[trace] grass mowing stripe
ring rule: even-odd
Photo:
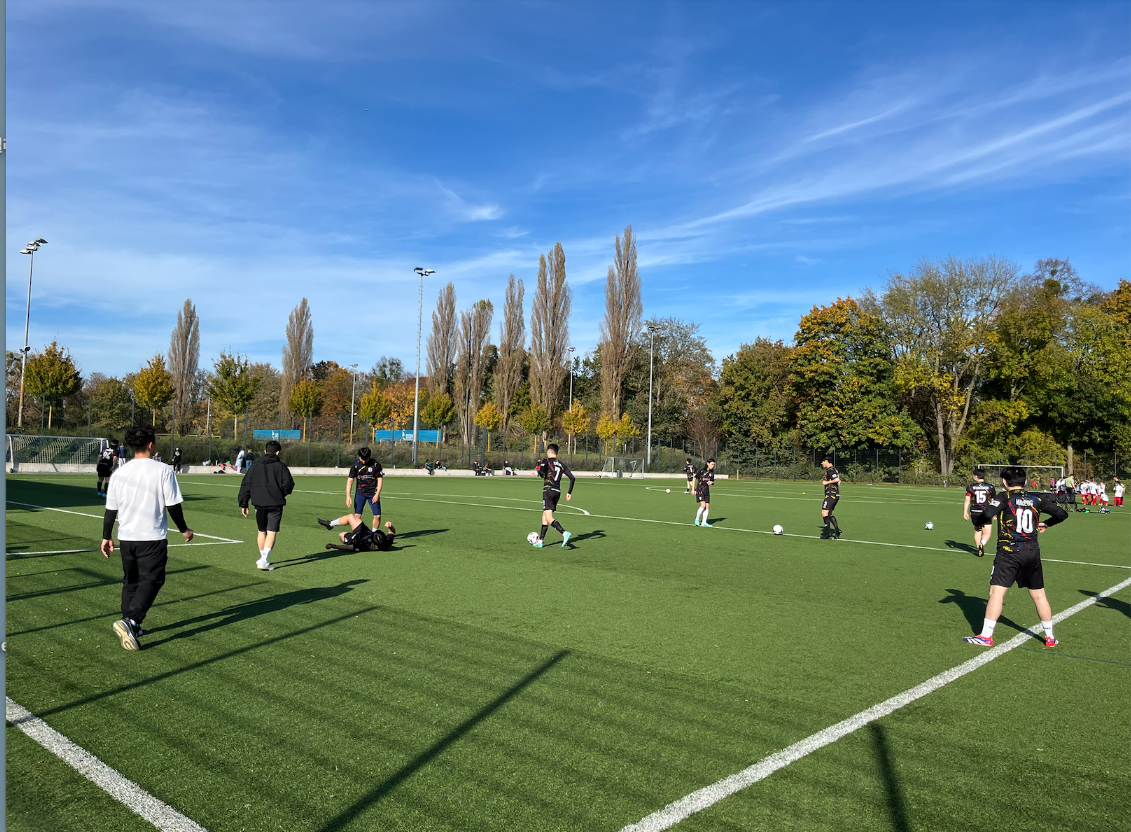
[[[619,832],[661,832],[732,795],[768,777],[775,772],[968,674],[1010,651],[1021,646],[1041,632],[1038,624],[997,646],[920,684],[793,744],[786,748],[737,773],[696,791],[633,824],[624,827]],[[1055,615],[1052,623],[1059,623],[1103,599],[1131,585],[1129,578]]]
[[[204,828],[156,798],[87,751],[53,729],[10,698],[6,697],[6,721],[59,758],[132,811],[163,832],[208,832]]]
[[[33,504],[7,500],[6,502],[9,504],[69,514],[102,520],[102,516],[93,514]],[[225,543],[242,543],[242,541],[206,534],[194,531],[194,536],[207,538]]]

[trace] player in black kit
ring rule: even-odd
[[[381,514],[380,498],[382,489],[384,472],[380,463],[373,459],[369,447],[363,447],[358,450],[358,458],[351,467],[347,477],[346,494],[346,508],[352,507],[354,513],[362,518],[366,504],[370,505],[374,527],[379,527]],[[356,481],[356,494],[352,493]]]
[[[1052,611],[1044,589],[1043,572],[1037,535],[1068,518],[1068,513],[1060,505],[1036,492],[1025,492],[1025,468],[1009,467],[1002,470],[1002,480],[1007,492],[998,494],[982,512],[988,521],[998,517],[997,551],[990,576],[990,589],[982,633],[964,638],[967,643],[993,647],[993,631],[1001,614],[1006,593],[1013,584],[1028,589],[1040,618],[1046,647],[1055,647],[1059,643],[1053,635]],[[1040,513],[1049,514],[1049,519],[1041,522]]]
[[[338,533],[342,544],[326,544],[325,549],[349,552],[388,551],[392,546],[397,532],[390,521],[385,523],[386,532],[379,529],[372,530],[363,523],[360,514],[349,514],[332,521],[318,519],[317,522],[325,528],[330,529],[342,525],[348,525],[351,531]]]
[[[831,536],[836,539],[840,539],[841,532],[833,512],[839,499],[839,493],[840,477],[830,458],[824,458],[821,464],[825,471],[823,480],[824,494],[821,511],[824,527],[821,538],[827,539]]]
[[[695,491],[696,499],[699,504],[694,525],[713,528],[707,521],[709,512],[710,496],[710,487],[713,483],[715,478],[714,470],[716,461],[712,458],[707,460],[706,466],[695,474],[696,486]]]
[[[973,525],[975,542],[977,548],[976,553],[978,557],[984,557],[984,547],[988,543],[992,533],[992,522],[985,517],[984,511],[995,496],[996,492],[993,486],[985,482],[985,473],[983,469],[979,468],[973,471],[974,482],[969,485],[966,491],[963,516],[965,520],[971,521]]]
[[[535,548],[543,548],[547,527],[551,526],[561,533],[563,537],[561,547],[565,547],[572,535],[562,527],[553,515],[561,495],[561,481],[563,476],[567,477],[570,483],[565,500],[570,501],[575,481],[573,473],[557,456],[559,448],[556,444],[549,444],[546,449],[547,457],[538,463],[532,473],[543,478],[543,505],[542,524],[538,541],[534,543]]]
[[[118,456],[116,449],[116,441],[111,439],[106,447],[102,449],[99,455],[96,466],[98,496],[105,497],[110,477],[113,473]]]
[[[687,458],[684,469],[687,482],[685,494],[689,494],[693,493],[693,483],[696,474],[696,470],[691,458]]]

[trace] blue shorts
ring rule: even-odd
[[[374,495],[369,495],[357,493],[354,496],[354,513],[359,515],[363,514],[365,506],[370,505],[373,516],[380,516],[381,512],[380,499],[374,499]]]

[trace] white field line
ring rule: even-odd
[[[19,502],[12,500],[6,500],[8,504],[33,508],[43,510],[52,511],[102,520],[102,516],[98,515],[57,508]],[[242,541],[216,536],[206,534],[194,531],[194,537],[202,537],[218,541],[222,543],[242,543]],[[191,544],[171,544],[174,545],[193,545]]]
[[[675,801],[636,823],[623,827],[621,832],[660,832],[746,788],[765,779],[775,772],[966,675],[1027,642],[1041,630],[1039,624],[1007,641],[918,685],[793,744],[749,767]],[[1054,625],[1107,597],[1131,585],[1131,577],[1053,616]]]
[[[447,500],[441,500],[407,497],[400,495],[385,495],[387,499],[439,503],[522,511],[533,511],[533,509],[514,506],[502,506],[491,504],[475,503]],[[331,491],[296,489],[294,493],[300,493],[330,495],[342,495],[341,491]],[[558,511],[568,509],[579,512],[583,515],[590,516],[590,512],[568,503],[559,503]],[[531,503],[541,506],[541,500],[531,500],[527,498],[512,498],[496,497],[495,499],[504,499],[512,501]],[[213,485],[217,487],[238,488],[239,486],[208,482],[203,484]],[[437,496],[455,496],[464,497],[468,495],[446,495],[440,494]]]
[[[6,720],[40,745],[61,759],[90,781],[162,832],[208,832],[204,828],[156,798],[103,762],[49,726],[10,698],[6,697]]]
[[[560,505],[558,509],[568,508],[594,518],[679,526],[689,526],[686,522],[596,514],[572,505]],[[952,553],[956,550],[945,548],[841,538],[838,542],[912,549],[948,553]],[[406,497],[399,495],[391,499],[400,500],[451,504],[507,510],[530,511],[524,508],[480,503],[474,503]],[[1042,557],[1043,561],[1069,564],[1131,569],[1131,565],[1105,564],[1052,559]],[[756,530],[727,526],[713,526],[714,530],[728,531],[768,535],[773,535],[772,530]],[[780,536],[817,540],[823,539],[818,535],[805,535],[789,533],[784,533]],[[325,494],[337,494],[337,492],[306,490],[296,490],[297,493]],[[218,487],[237,488],[238,486],[219,483],[208,483]]]
[[[747,493],[714,489],[714,494],[724,496],[774,500],[797,501],[818,500],[824,498],[819,483],[814,488],[814,496],[810,497],[803,492],[799,495],[787,496]],[[939,499],[935,500],[898,498],[884,499],[869,497],[862,497],[853,495],[851,503],[888,504],[902,504],[940,506],[953,506],[957,503],[952,499]],[[667,493],[666,489],[658,486],[640,486],[647,490]]]
[[[100,549],[89,549],[55,550],[25,552],[21,551],[12,551],[4,553],[8,559],[18,559],[21,557],[26,557],[80,553],[100,552]],[[234,541],[221,540],[212,542],[169,544],[168,548],[185,547],[189,546],[198,547],[216,545],[228,545]]]

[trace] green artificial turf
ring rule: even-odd
[[[557,515],[576,538],[565,550],[552,530],[542,551],[524,541],[540,524],[540,484],[531,478],[387,478],[383,509],[400,533],[392,552],[348,554],[323,549],[334,537],[313,521],[345,512],[344,479],[301,478],[286,510],[271,574],[255,570],[254,522],[238,515],[235,476],[183,476],[187,519],[195,531],[244,543],[205,539],[171,549],[169,579],[147,621],[142,653],[125,653],[110,629],[118,608],[120,564],[95,552],[39,554],[98,546],[101,508],[89,477],[8,477],[8,695],[143,788],[210,830],[614,830],[977,654],[960,639],[981,625],[991,558],[975,558],[959,490],[847,485],[837,512],[846,540],[820,541],[818,485],[720,480],[713,489],[712,530],[692,527],[695,506],[678,481],[582,480]],[[1060,649],[1048,651],[1036,640],[683,822],[680,829],[1111,829],[1131,823],[1130,589],[1059,624]],[[133,830],[138,819],[9,727],[9,829]],[[1131,575],[1131,509],[1076,515],[1041,538],[1050,600],[1057,612]],[[997,632],[1003,640],[1037,621],[1026,592],[1013,589]],[[788,536],[766,533],[779,522]]]

